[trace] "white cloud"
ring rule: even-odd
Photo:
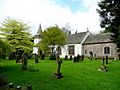
[[[69,23],[72,29],[75,29],[71,32],[75,32],[77,30],[79,31],[77,32],[86,31],[87,26],[91,32],[98,32],[100,30],[99,23],[99,17],[97,13],[96,12],[97,3],[90,3],[95,1],[89,0],[83,0],[84,4],[87,8],[87,6],[89,7],[89,11],[87,12],[82,12],[78,10],[76,13],[72,13],[70,9],[71,8],[66,7],[62,7],[58,4],[56,4],[54,0],[4,0],[4,2],[1,9],[0,10],[0,19],[1,19],[5,18],[9,16],[10,17],[19,18],[25,21],[25,22],[29,22],[29,25],[32,27],[31,30],[34,35],[37,32],[38,26],[41,22],[43,28],[45,28],[52,25],[57,24],[58,24],[59,27],[65,26],[66,23]],[[90,2],[87,2],[88,1]]]

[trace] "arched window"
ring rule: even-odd
[[[107,45],[105,48],[104,46],[104,54],[110,54],[110,49]]]

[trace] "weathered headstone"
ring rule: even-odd
[[[67,54],[66,56],[65,54],[65,60],[69,59],[68,58]]]
[[[13,88],[13,83],[9,83],[9,89]]]
[[[77,57],[75,55],[74,58],[73,62],[77,62]]]
[[[94,59],[93,58],[93,52],[92,51],[88,52],[90,53],[90,60]]]
[[[1,75],[0,76],[0,87],[6,85],[7,85],[7,75],[5,74]]]
[[[70,60],[72,60],[73,59],[71,54],[70,56]]]
[[[103,57],[102,61],[102,65],[104,65],[105,58]]]
[[[80,59],[80,55],[78,53],[77,57],[77,61],[78,63]]]
[[[108,64],[108,55],[106,55],[106,64]]]
[[[62,61],[59,61],[58,64],[57,72],[55,73],[55,77],[59,79],[62,78],[63,78],[63,76],[61,72],[60,71]]]
[[[17,86],[16,89],[17,90],[21,90],[21,86]]]
[[[97,70],[103,72],[107,72],[108,71],[108,67],[104,65],[103,65]]]

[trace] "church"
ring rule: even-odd
[[[101,58],[107,55],[110,58],[118,58],[117,47],[115,43],[113,43],[113,41],[111,39],[111,33],[106,33],[96,34],[92,34],[87,30],[86,32],[82,32],[78,33],[77,32],[73,34],[69,34],[67,35],[68,41],[67,39],[67,44],[62,47],[61,48],[61,53],[60,57],[64,58],[67,54],[68,57],[73,56],[73,57],[78,55],[79,54],[80,56],[83,55],[86,57],[90,57],[90,53],[94,54],[93,55],[93,57],[97,58]],[[40,32],[42,32],[42,30],[41,25],[40,25],[38,30],[35,36],[34,37],[34,45],[38,44],[41,40],[41,37]],[[39,54],[38,53],[38,48],[39,47],[35,46],[33,48],[33,53]]]

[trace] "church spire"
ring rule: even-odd
[[[38,36],[42,31],[41,24],[40,24],[38,29],[37,34]]]

